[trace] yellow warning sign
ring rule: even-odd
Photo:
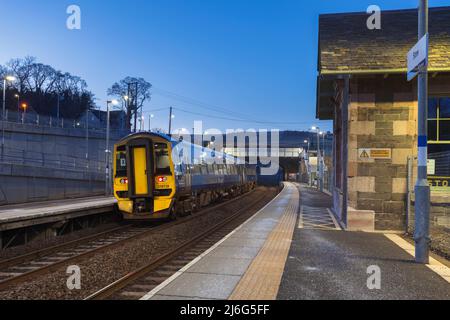
[[[392,158],[392,149],[372,148],[371,149],[367,148],[362,148],[364,149],[359,149],[358,154],[360,159],[363,160],[372,160],[381,159],[388,160]]]
[[[367,150],[363,150],[360,155],[360,158],[367,159],[371,158],[370,157],[369,152],[368,154]]]

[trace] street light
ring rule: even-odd
[[[144,131],[145,129],[145,116],[143,115],[141,115],[140,120],[140,131]]]
[[[20,117],[20,96],[19,94],[15,94],[14,96],[17,100],[17,120],[19,123]]]
[[[15,77],[8,75],[4,77],[3,82],[3,100],[2,119],[2,158],[3,156],[3,152],[5,141],[5,128],[6,108],[6,88],[7,82],[13,82],[17,79]]]
[[[318,186],[320,191],[323,192],[324,187],[323,189],[324,167],[323,158],[320,149],[320,136],[321,132],[319,127],[313,126],[312,129],[314,131],[317,133],[317,158],[319,171],[318,182]]]
[[[149,132],[151,132],[151,118],[152,120],[155,116],[152,114],[150,114],[149,117]]]
[[[417,119],[418,125],[418,157],[417,180],[415,188],[415,230],[414,234],[415,244],[415,262],[423,264],[429,264],[430,222],[430,187],[428,181],[427,167],[428,151],[427,147],[428,143],[428,139],[427,135],[428,129],[427,113],[428,103],[428,66],[426,65],[420,70],[417,83],[418,97],[418,115]],[[419,31],[418,38],[421,39],[428,34],[429,16],[429,7],[428,0],[419,0]]]
[[[109,192],[110,184],[110,152],[111,154],[109,142],[110,138],[110,103],[114,106],[118,104],[119,103],[118,101],[114,99],[115,100],[108,100],[107,103],[107,118],[106,139],[106,144],[105,155],[106,153],[105,159],[106,163],[105,182],[105,195],[107,196],[111,193]]]
[[[322,146],[323,154],[322,152],[323,158],[325,158],[326,154],[325,145],[325,141],[326,133],[324,132],[320,132],[320,136],[322,137]]]
[[[26,123],[25,122],[26,111],[28,107],[29,106],[25,103],[21,103],[23,104],[21,106],[23,110],[22,119],[22,124]]]

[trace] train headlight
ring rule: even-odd
[[[126,178],[122,179],[120,181],[121,184],[128,184],[128,179]]]
[[[158,176],[157,180],[160,184],[161,183],[167,182],[167,177],[161,177],[163,176],[159,177]]]

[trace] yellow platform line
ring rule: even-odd
[[[279,223],[270,234],[259,254],[253,261],[229,298],[231,300],[276,300],[282,277],[292,241],[293,236],[296,225],[299,200],[299,192],[293,194],[289,203]]]
[[[440,276],[444,279],[450,284],[450,268],[446,266],[430,256],[430,263],[426,266],[431,270]],[[415,257],[415,247],[407,241],[402,238],[398,235],[392,234],[385,234],[385,237],[392,241],[409,254]]]

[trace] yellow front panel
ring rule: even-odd
[[[139,147],[133,149],[134,171],[134,177],[135,191],[136,195],[146,195],[149,193],[148,190],[147,166],[147,153],[145,147]]]

